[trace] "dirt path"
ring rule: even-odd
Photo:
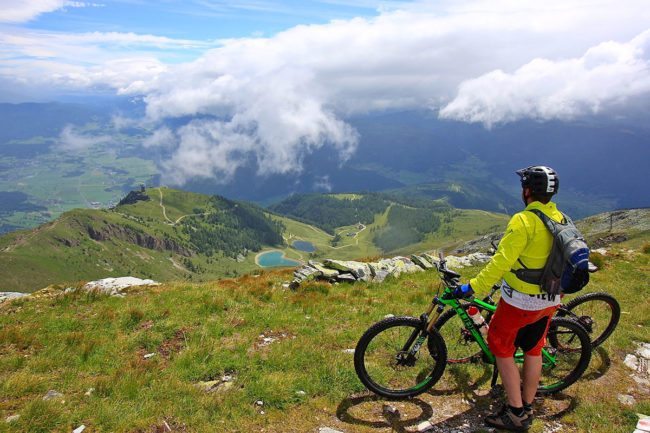
[[[163,193],[161,188],[159,186],[158,189],[160,198],[159,203],[159,204],[162,209],[162,212],[165,219],[169,224],[173,225],[175,223],[169,219],[166,213],[166,209],[163,203]]]
[[[37,235],[43,232],[52,230],[62,221],[69,219],[67,218],[59,218],[54,221],[48,226],[42,226],[38,228],[33,229],[33,232],[28,235],[21,237],[17,238],[15,242],[11,245],[7,246],[2,252],[12,252],[18,247],[24,245],[28,241]]]
[[[172,221],[167,215],[166,208],[163,203],[163,194],[162,190],[159,186],[158,189],[160,197],[159,204],[162,209],[163,216],[167,222],[165,222],[169,225],[174,226],[180,223],[184,218],[192,216],[200,216],[209,215],[214,212],[209,212],[190,214],[183,215],[176,219],[176,221]]]
[[[337,247],[329,247],[332,249],[339,249],[346,248],[354,246],[358,246],[359,242],[359,240],[358,235],[368,227],[365,225],[361,224],[361,225],[363,228],[356,232],[353,238],[354,240],[355,238],[355,244],[351,244]]]

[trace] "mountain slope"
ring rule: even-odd
[[[282,225],[271,219],[258,207],[225,199],[163,188],[155,188],[139,193],[132,192],[120,205],[110,210],[77,209],[63,214],[59,219],[33,230],[11,233],[0,238],[0,260],[4,264],[0,274],[0,288],[27,291],[43,287],[54,282],[61,283],[115,276],[131,275],[161,280],[184,279],[210,279],[249,271],[256,268],[253,256],[246,253],[282,243]]]
[[[184,282],[130,290],[124,299],[51,289],[32,296],[0,304],[0,419],[20,415],[13,423],[3,423],[3,432],[71,431],[82,424],[94,432],[124,432],[180,431],[191,432],[314,432],[323,426],[350,433],[395,432],[382,412],[387,403],[400,409],[399,431],[411,431],[422,421],[430,421],[438,431],[467,431],[467,425],[480,427],[480,417],[495,401],[488,391],[491,367],[471,364],[448,366],[440,382],[431,391],[411,400],[388,402],[367,394],[354,372],[352,349],[365,329],[388,314],[418,316],[431,301],[434,272],[411,274],[380,284],[347,284],[307,283],[294,292],[281,287],[291,274],[286,270],[200,284]],[[637,348],[635,342],[648,340],[650,305],[639,288],[646,286],[650,269],[650,255],[625,243],[612,249],[602,270],[596,273],[586,291],[608,291],[618,298],[624,313],[614,335],[595,351],[585,376],[559,395],[535,401],[537,416],[532,431],[615,433],[633,431],[637,413],[650,413],[650,400],[642,385],[635,382],[623,359]],[[630,395],[636,400],[629,406],[619,402],[618,394]],[[463,281],[476,274],[478,268],[462,268]],[[62,393],[62,397],[44,401],[49,389]]]

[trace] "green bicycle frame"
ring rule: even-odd
[[[451,296],[453,292],[448,286],[444,291],[441,297],[435,297],[431,308],[427,315],[431,315],[437,303],[438,307],[429,320],[427,329],[430,331],[435,325],[435,323],[442,312],[447,306],[451,307],[462,321],[465,327],[472,335],[482,350],[484,357],[484,361],[490,364],[494,364],[496,360],[495,356],[490,350],[483,336],[474,322],[466,311],[459,300]],[[556,357],[545,349],[542,349],[543,368],[553,368],[556,364]],[[477,299],[472,299],[468,302],[474,305],[481,309],[494,313],[496,310],[496,305]],[[517,363],[523,363],[524,357],[524,353],[516,353],[514,357]]]

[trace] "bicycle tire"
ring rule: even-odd
[[[552,317],[545,345],[545,350],[555,354],[557,363],[553,367],[544,364],[537,394],[542,395],[553,394],[563,390],[574,383],[583,375],[591,360],[592,346],[589,336],[583,327],[576,321],[568,318]]]
[[[564,309],[558,310],[556,317],[567,317],[576,320],[583,326],[590,336],[594,348],[602,344],[614,331],[620,319],[621,311],[620,305],[616,299],[610,294],[602,292],[594,292],[581,295],[573,299],[564,305]],[[588,307],[583,310],[586,303],[590,303]]]
[[[425,332],[423,323],[418,319],[411,317],[392,317],[378,322],[373,325],[362,335],[355,349],[354,360],[355,370],[362,383],[371,391],[381,396],[392,399],[399,399],[413,397],[430,389],[441,377],[446,366],[446,351],[445,342],[435,328],[425,337],[433,342],[424,342],[418,352],[418,358],[402,358],[408,353],[403,351],[405,342],[415,333]],[[394,331],[399,334],[394,341],[386,340]],[[415,365],[403,365],[410,362]]]
[[[442,314],[435,323],[435,327],[439,332],[445,342],[447,350],[447,364],[460,364],[473,362],[480,359],[483,353],[473,337],[466,328],[464,324],[453,309],[449,309]],[[487,324],[494,313],[481,310]],[[466,310],[471,304],[463,304],[462,308]]]

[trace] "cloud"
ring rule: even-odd
[[[64,7],[67,1],[63,0],[39,0],[35,1],[13,0],[1,0],[0,5],[2,8],[2,12],[0,15],[0,22],[4,22],[17,23],[29,21],[44,13],[51,12]]]
[[[59,137],[59,140],[56,147],[67,152],[74,152],[87,149],[95,145],[109,143],[113,140],[109,135],[93,135],[81,133],[78,132],[73,125],[68,124],[63,129]]]
[[[104,7],[105,5],[100,3],[76,1],[58,0],[0,0],[0,6],[2,9],[2,14],[0,14],[0,22],[13,23],[21,23],[30,21],[42,14],[52,12],[64,8],[76,8],[99,7]]]
[[[149,136],[143,140],[142,145],[146,148],[150,148],[155,147],[168,149],[176,147],[177,141],[177,137],[171,129],[167,127],[162,127],[157,129]]]
[[[510,122],[525,118],[544,120],[566,120],[607,111],[624,110],[627,103],[637,98],[650,96],[650,31],[645,31],[627,43],[606,42],[589,49],[582,57],[555,61],[547,59],[535,59],[511,73],[496,70],[461,83],[457,96],[440,111],[440,117],[471,122],[480,122],[489,127],[496,123]]]
[[[645,81],[648,77],[646,36],[650,15],[646,0],[588,2],[584,0],[438,0],[406,3],[400,8],[381,9],[375,17],[332,21],[324,25],[299,25],[270,37],[254,37],[200,43],[145,35],[106,33],[74,35],[55,34],[56,43],[50,42],[51,34],[39,35],[32,31],[2,36],[0,51],[0,79],[26,83],[52,83],[64,89],[111,89],[120,94],[142,96],[147,106],[147,122],[163,126],[170,119],[195,118],[169,132],[177,145],[165,167],[178,183],[197,176],[229,180],[240,166],[254,164],[260,174],[300,173],[305,155],[327,146],[344,161],[355,151],[358,136],[344,120],[351,115],[386,109],[431,109],[448,118],[491,123],[526,117],[567,119],[624,106],[646,94]]]
[[[325,175],[326,176],[319,177],[314,181],[313,188],[318,191],[322,191],[331,192],[332,190],[332,186],[330,181],[329,176]]]

